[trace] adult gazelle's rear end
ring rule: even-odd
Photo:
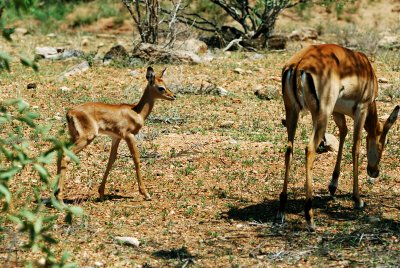
[[[379,122],[375,100],[378,94],[378,85],[375,73],[371,64],[364,54],[350,50],[340,46],[331,44],[309,46],[296,53],[285,65],[282,72],[282,91],[286,114],[286,123],[288,138],[288,143],[285,155],[285,173],[283,189],[280,195],[280,204],[277,216],[278,221],[284,221],[284,215],[287,199],[287,189],[289,174],[293,153],[293,144],[300,111],[304,109],[309,110],[312,116],[313,130],[308,144],[305,150],[306,158],[306,179],[305,188],[306,192],[305,215],[308,227],[312,230],[316,228],[313,220],[312,203],[313,194],[312,189],[312,170],[316,150],[325,133],[329,117],[332,116],[339,130],[340,136],[338,155],[329,188],[331,195],[335,194],[338,184],[344,141],[348,131],[344,115],[350,116],[354,121],[352,157],[353,163],[353,197],[356,207],[361,208],[364,204],[360,198],[358,182],[358,161],[363,127],[367,133],[367,154],[368,164],[367,171],[369,176],[377,177],[379,173],[379,165],[385,144],[387,133],[398,117],[399,105],[396,106],[391,114],[384,124]]]

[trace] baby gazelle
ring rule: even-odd
[[[143,182],[140,172],[140,161],[139,152],[136,143],[135,136],[143,126],[146,119],[152,111],[156,99],[175,100],[175,96],[167,87],[162,79],[165,69],[160,76],[156,75],[152,67],[148,67],[146,77],[148,83],[138,104],[134,105],[130,104],[110,104],[95,102],[87,103],[74,107],[67,112],[67,120],[69,132],[73,143],[72,152],[77,154],[93,141],[99,134],[107,135],[112,137],[112,143],[110,155],[102,181],[98,190],[101,199],[104,197],[104,191],[107,178],[111,168],[116,158],[117,152],[121,139],[126,140],[135,165],[139,190],[146,200],[152,200]],[[58,160],[57,174],[59,174],[58,189],[55,194],[59,200],[63,200],[63,183],[65,176],[67,164],[69,160],[68,156],[64,156]]]

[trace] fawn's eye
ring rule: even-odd
[[[158,89],[160,91],[165,91],[165,88],[161,86],[159,86]]]

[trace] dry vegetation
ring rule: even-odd
[[[236,52],[228,53],[216,52],[214,62],[200,65],[154,65],[156,71],[168,66],[165,80],[172,90],[179,93],[175,102],[159,101],[138,138],[142,162],[142,175],[154,200],[146,202],[138,192],[133,165],[126,144],[122,145],[106,186],[106,201],[97,200],[97,190],[108,159],[111,142],[109,138],[101,137],[79,154],[81,165],[69,165],[65,187],[65,196],[68,202],[82,206],[86,215],[75,220],[71,226],[63,224],[62,219],[52,232],[58,240],[57,251],[69,251],[78,266],[129,267],[200,267],[337,266],[397,266],[400,262],[400,123],[396,124],[389,134],[389,142],[381,166],[381,176],[373,185],[366,181],[365,139],[362,150],[360,180],[362,196],[367,205],[364,210],[354,210],[351,198],[352,177],[351,148],[352,133],[347,137],[337,199],[332,201],[327,190],[336,155],[330,152],[317,156],[314,178],[316,233],[306,231],[303,216],[304,186],[304,149],[310,130],[310,118],[307,114],[301,119],[297,133],[286,224],[282,225],[273,224],[282,185],[286,131],[281,122],[284,112],[280,94],[280,74],[282,63],[305,43],[294,42],[284,51],[264,51],[261,58],[254,59],[254,53]],[[87,101],[101,101],[111,103],[132,103],[138,100],[145,85],[145,65],[130,69],[113,65],[104,66],[96,64],[85,73],[61,81],[57,78],[68,67],[80,62],[81,58],[67,61],[40,61],[40,70],[37,74],[14,63],[11,72],[0,74],[0,99],[22,97],[41,115],[40,122],[53,125],[50,133],[66,140],[64,115],[68,108]],[[104,43],[106,48],[117,42],[131,46],[131,33],[121,34],[110,40],[79,32],[75,34],[59,34],[53,38],[40,35],[27,35],[17,38],[12,45],[0,45],[9,51],[32,53],[36,45],[79,47],[83,39],[89,40],[85,51],[94,51],[99,43]],[[375,55],[373,64],[379,77],[385,77],[392,86],[382,90],[378,103],[379,115],[386,117],[393,107],[400,102],[399,93],[400,79],[399,70],[392,67],[399,51],[385,51]],[[27,253],[17,247],[23,240],[12,225],[7,225],[0,248],[0,263],[10,259],[9,266],[22,266]],[[15,198],[21,200],[32,194],[31,187],[39,183],[33,174],[23,173],[13,180],[11,187]],[[195,94],[204,82],[208,81],[226,89],[230,95],[222,96],[213,93]],[[121,246],[114,241],[114,236],[133,236],[140,240],[140,247]],[[274,91],[273,100],[261,100],[254,95],[254,90],[260,87]],[[338,129],[330,121],[329,132],[338,135]],[[37,82],[37,89],[26,89],[27,83]],[[233,71],[238,67],[246,71],[242,75]],[[36,144],[36,150],[43,150],[46,145]],[[64,92],[59,89],[64,85],[72,90]],[[58,213],[53,209],[48,207],[48,213]],[[55,164],[49,170],[55,174]],[[16,200],[15,207],[23,204]]]

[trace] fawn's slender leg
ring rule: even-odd
[[[146,200],[151,200],[151,198],[147,191],[147,190],[142,179],[140,171],[140,158],[139,151],[137,147],[136,141],[133,134],[128,134],[126,138],[125,139],[127,143],[133,159],[136,169],[137,178],[139,189],[140,194],[144,196]]]
[[[116,159],[118,148],[121,140],[122,139],[113,137],[112,140],[112,144],[109,158],[105,172],[103,176],[102,181],[100,185],[98,190],[100,198],[101,199],[105,198],[104,197],[105,183],[106,185],[107,178],[112,167]]]
[[[58,171],[59,177],[57,189],[55,195],[58,200],[62,202],[63,198],[63,191],[64,179],[66,175],[66,172],[67,166],[70,161],[69,157],[65,155],[64,155],[61,160],[58,160]],[[74,154],[78,154],[81,151],[88,145],[89,145],[94,138],[93,136],[91,139],[83,138],[78,138],[74,143],[71,150]]]

